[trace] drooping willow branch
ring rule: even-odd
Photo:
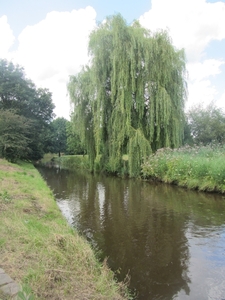
[[[74,105],[74,119],[87,146],[90,160],[93,167],[96,155],[101,154],[102,165],[116,173],[120,168],[123,154],[128,154],[129,160],[129,170],[130,176],[136,176],[140,171],[140,166],[143,161],[151,152],[163,147],[177,147],[181,144],[183,133],[184,111],[184,104],[186,96],[186,77],[184,51],[176,51],[166,31],[161,31],[154,34],[143,28],[136,22],[129,27],[120,15],[116,15],[107,19],[105,23],[100,25],[90,36],[89,49],[91,60],[91,67],[86,67],[76,76],[71,76],[68,86],[71,101]]]

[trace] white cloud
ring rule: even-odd
[[[5,16],[0,17],[0,55],[1,58],[7,58],[8,56],[8,52],[11,46],[13,45],[15,38],[11,29],[9,25],[7,20],[7,16],[3,15]]]
[[[225,3],[220,2],[214,3],[208,3],[204,0],[152,0],[152,9],[139,18],[142,25],[153,30],[162,29],[169,29],[170,34],[172,37],[174,45],[180,48],[185,48],[188,60],[192,62],[197,61],[201,58],[207,45],[213,40],[221,40],[225,38]]]
[[[218,93],[217,92],[216,87],[211,84],[210,80],[203,80],[199,81],[195,81],[189,82],[188,93],[189,93],[188,97],[188,101],[186,106],[186,110],[187,110],[192,106],[198,103],[202,103],[204,106],[214,101]]]
[[[189,74],[188,89],[189,94],[188,97],[188,101],[186,107],[187,110],[192,106],[197,103],[201,103],[205,105],[209,104],[216,99],[219,94],[215,86],[211,83],[210,78],[215,76],[221,73],[220,67],[225,62],[213,59],[209,59],[202,62],[194,63],[187,63],[187,69]],[[219,103],[222,104],[222,102]]]
[[[223,107],[224,113],[225,111],[225,90],[224,92],[215,103],[218,107]]]
[[[59,116],[69,117],[69,100],[67,96],[67,92],[66,85],[69,79],[69,75],[75,74],[80,70],[81,66],[88,62],[88,55],[87,51],[88,39],[90,32],[94,29],[95,25],[96,11],[91,7],[86,8],[69,12],[57,12],[55,11],[48,13],[45,19],[33,26],[26,27],[18,37],[19,43],[18,49],[14,54],[14,60],[24,67],[28,78],[30,78],[36,83],[38,87],[48,87],[53,94],[53,100],[56,106],[55,113]]]
[[[204,62],[189,63],[188,62],[187,67],[189,75],[189,79],[192,80],[198,80],[198,81],[211,76],[214,76],[221,73],[220,67],[224,64],[224,62],[219,60],[213,59],[209,59],[207,60],[202,61]]]
[[[178,48],[184,48],[186,53],[187,61],[187,69],[189,74],[188,87],[189,92],[188,97],[187,108],[191,106],[192,104],[201,102],[208,103],[216,99],[219,94],[215,87],[211,82],[211,77],[221,73],[220,67],[224,64],[224,61],[215,58],[211,59],[206,59],[207,46],[214,40],[220,40],[225,39],[225,3],[219,2],[213,3],[209,3],[204,0],[152,0],[152,6],[151,10],[140,17],[140,23],[146,27],[153,31],[160,29],[167,29],[172,39],[174,45]],[[224,106],[225,103],[219,102]]]

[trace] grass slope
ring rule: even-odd
[[[11,277],[24,286],[29,286],[32,290],[35,299],[56,299],[60,300],[67,299],[108,299],[125,299],[125,296],[121,296],[125,289],[123,284],[115,283],[113,274],[104,263],[102,266],[97,260],[89,244],[72,229],[68,226],[66,221],[62,216],[55,201],[52,193],[38,172],[31,164],[25,163],[18,165],[8,163],[0,158],[0,267],[4,269]]]

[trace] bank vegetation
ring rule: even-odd
[[[162,148],[151,154],[149,156],[141,166],[141,171],[137,178],[152,181],[158,181],[176,185],[191,189],[207,192],[225,193],[225,166],[224,162],[225,158],[225,145],[215,144],[210,144],[208,145],[198,145],[191,146],[187,145],[176,149],[166,148]],[[78,169],[82,169],[90,172],[91,171],[87,156],[77,155],[65,156],[59,157],[51,155],[46,155],[42,161],[43,165],[52,166],[56,166],[63,169],[67,169],[72,171]],[[123,169],[115,175],[122,177],[129,176],[128,167],[129,157],[126,155],[123,156]],[[95,168],[96,172],[99,172],[99,164],[96,163]],[[54,159],[49,160],[50,157]]]
[[[201,191],[225,193],[225,166],[224,162],[225,156],[225,145],[212,144],[205,146],[186,146],[176,149],[163,148],[158,150],[148,158],[148,159],[142,166],[142,176],[147,179],[158,180],[163,182],[176,184],[191,189],[196,189]]]

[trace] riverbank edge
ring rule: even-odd
[[[129,298],[125,284],[116,282],[113,273],[108,267],[106,262],[100,264],[91,248],[90,244],[73,229],[69,227],[66,220],[62,215],[56,203],[53,195],[46,183],[34,166],[28,163],[11,164],[0,158],[0,254],[1,258],[0,267],[14,280],[22,285],[22,290],[27,291],[27,287],[31,289],[35,299],[91,299],[120,300]]]
[[[150,176],[151,172],[149,171],[152,167],[148,162],[142,165],[142,169],[139,176],[135,178],[151,182],[157,182],[167,184],[174,185],[190,190],[194,190],[202,192],[210,193],[225,194],[225,184],[220,184],[214,180],[210,180],[209,178],[192,178],[190,170],[184,168],[179,170],[176,164],[177,160],[172,158],[172,160],[165,160],[165,162],[157,166],[157,156],[154,164],[155,170],[154,175]],[[87,154],[86,156],[80,155],[67,155],[59,157],[53,155],[47,155],[45,158],[38,162],[38,165],[49,167],[54,167],[71,171],[75,170],[80,169],[90,172]],[[123,158],[126,165],[126,169],[128,169],[128,157]],[[126,175],[117,174],[116,176],[123,177],[129,177],[129,175],[126,171]],[[107,172],[107,175],[115,176],[115,173],[111,174]],[[168,170],[168,163],[173,171]],[[179,173],[186,173],[182,178]],[[99,173],[98,168],[96,168],[96,173]],[[162,173],[161,169],[166,169]],[[183,162],[180,167],[183,168]],[[202,162],[204,163],[204,159]]]

